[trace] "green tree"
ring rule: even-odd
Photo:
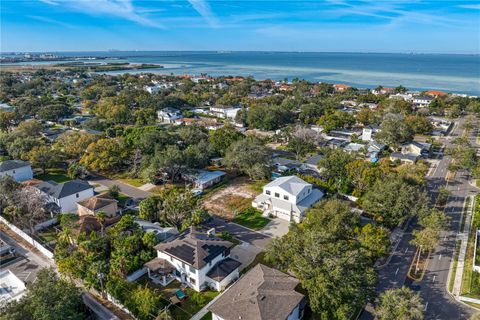
[[[81,292],[74,284],[58,277],[57,273],[52,269],[43,269],[38,272],[36,280],[28,288],[26,295],[21,298],[18,302],[12,302],[1,308],[2,319],[9,320],[63,320],[61,319],[82,320],[87,317],[86,308],[82,301]]]
[[[420,190],[419,187],[410,185],[398,177],[390,175],[383,179],[377,181],[371,190],[368,191],[361,199],[361,205],[364,210],[373,215],[376,220],[386,226],[392,228],[403,222],[408,218],[415,215],[420,214],[425,211],[429,203],[428,198],[425,193]]]
[[[377,140],[390,146],[394,146],[395,147],[403,143],[410,141],[414,137],[414,132],[411,128],[403,119],[399,118],[395,118],[391,117],[384,120],[381,125],[381,131],[376,134],[376,138]]]
[[[244,139],[234,142],[228,149],[222,162],[229,168],[238,170],[247,175],[252,179],[262,179],[268,176],[271,172],[270,165],[271,157],[267,148],[257,139],[248,137]]]
[[[26,157],[34,167],[40,167],[45,174],[47,168],[53,167],[55,163],[58,159],[58,157],[52,149],[47,146],[44,145],[40,146],[35,147],[27,153]]]
[[[159,211],[158,204],[159,206],[159,199],[156,197],[150,197],[143,199],[139,204],[139,217],[142,219],[150,221],[158,221]]]
[[[381,320],[388,320],[392,319],[405,320],[423,320],[423,308],[424,310],[423,302],[419,294],[406,287],[402,287],[397,289],[391,289],[384,292],[379,296],[379,302],[375,309],[376,316]]]
[[[300,281],[302,286],[308,293],[310,305],[313,311],[318,314],[320,319],[344,319],[349,318],[357,307],[373,296],[373,288],[375,281],[375,272],[372,265],[372,259],[366,254],[369,249],[363,248],[357,236],[360,225],[360,220],[358,215],[352,213],[350,207],[344,202],[337,200],[328,200],[322,202],[307,212],[306,218],[298,225],[293,225],[284,237],[273,239],[267,250],[265,258],[276,267],[294,274]]]
[[[322,174],[326,179],[336,190],[340,190],[344,192],[349,188],[350,182],[347,166],[350,163],[355,160],[354,155],[348,153],[340,149],[326,149],[324,157],[319,160],[318,167],[323,169]]]
[[[133,291],[130,296],[129,301],[127,305],[131,305],[138,319],[143,320],[149,320],[156,316],[158,312],[162,305],[162,295],[159,290],[151,289],[147,285],[143,286],[137,286]]]
[[[130,153],[121,137],[116,139],[101,139],[90,144],[86,150],[80,161],[80,164],[84,165],[89,169],[94,171],[113,172],[118,172],[126,166]]]
[[[210,144],[213,151],[220,156],[224,156],[227,150],[234,142],[239,140],[245,137],[240,133],[230,126],[225,126],[219,129],[210,131],[208,140]]]
[[[358,239],[362,247],[366,249],[368,254],[374,259],[376,259],[387,255],[390,243],[389,235],[387,230],[381,227],[376,226],[370,223],[362,227]]]

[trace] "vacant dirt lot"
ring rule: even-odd
[[[212,214],[228,219],[232,219],[238,213],[244,210],[250,206],[252,201],[258,193],[252,187],[252,185],[246,177],[240,177],[232,180],[224,187],[207,195],[203,202],[204,207]]]

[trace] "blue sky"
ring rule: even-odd
[[[95,51],[112,49],[125,50],[225,50],[322,51],[369,52],[421,52],[480,53],[480,1],[419,0],[415,1],[387,0],[350,1],[346,0],[272,1],[153,0],[149,1],[125,0],[1,0],[1,51]]]

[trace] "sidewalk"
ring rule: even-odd
[[[464,230],[458,234],[457,239],[461,240],[460,252],[457,265],[457,269],[455,275],[454,284],[452,293],[455,297],[459,297],[461,289],[463,273],[464,270],[465,258],[468,241],[469,231],[470,233],[471,218],[474,204],[475,200],[470,197],[470,203],[465,213],[467,215],[465,219]]]

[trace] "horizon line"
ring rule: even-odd
[[[406,54],[410,55],[421,54],[455,55],[480,55],[480,52],[450,52],[406,51],[391,52],[371,51],[317,51],[281,50],[226,50],[222,49],[216,50],[215,49],[209,50],[126,50],[108,49],[106,50],[62,50],[40,51],[8,51],[0,50],[0,55],[11,53],[13,54],[30,53],[111,53],[134,52],[187,52],[210,53],[337,53],[342,54],[346,53],[353,54]]]

